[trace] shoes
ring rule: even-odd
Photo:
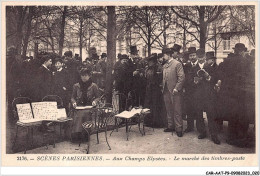
[[[171,128],[167,128],[163,130],[165,131],[163,132],[171,132],[175,131],[175,130]]]
[[[178,137],[182,137],[183,135],[183,133],[181,132],[176,132],[176,133]]]
[[[221,142],[219,140],[217,136],[212,136],[212,140],[215,144],[220,145]]]
[[[206,138],[206,134],[200,134],[198,137],[198,139],[202,139]]]
[[[188,133],[194,131],[194,129],[190,128],[186,128],[184,131],[184,133]]]

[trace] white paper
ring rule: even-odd
[[[81,110],[86,109],[90,109],[94,107],[92,106],[78,106],[74,109]]]
[[[33,117],[30,104],[28,103],[24,104],[18,104],[16,105],[17,109],[18,117],[19,117],[19,121],[21,121],[33,119]]]

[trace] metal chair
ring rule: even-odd
[[[18,129],[21,128],[26,128],[27,132],[26,139],[26,144],[24,152],[25,155],[29,144],[30,132],[32,137],[31,146],[33,145],[33,127],[42,125],[38,123],[27,124],[17,123],[16,124],[16,131],[15,138],[13,144],[12,149],[14,152],[14,148],[17,140],[18,134]],[[19,104],[30,103],[33,101],[30,98],[26,97],[17,97],[12,101],[13,117],[18,123],[19,118],[18,116],[17,109],[16,105]]]
[[[41,101],[50,101],[57,102],[57,106],[58,110],[60,108],[64,108],[64,106],[63,101],[61,97],[57,95],[47,95],[41,99],[43,100]],[[54,127],[54,133],[55,131],[55,127],[58,123],[59,124],[60,132],[59,137],[61,138],[62,135],[61,134],[62,124],[65,124],[67,122],[71,122],[71,123],[69,126],[71,130],[72,126],[71,128],[72,124],[72,120],[71,119],[67,119],[69,120],[57,121],[48,123],[49,125],[53,125]],[[67,116],[70,117],[71,110]],[[71,140],[71,136],[70,134],[70,138]]]
[[[111,148],[108,141],[107,135],[108,125],[109,127],[111,126],[112,127],[115,122],[114,121],[114,115],[113,108],[112,104],[106,103],[104,101],[104,96],[101,96],[97,102],[97,104],[95,108],[93,110],[95,114],[94,119],[92,117],[92,121],[84,122],[82,125],[83,128],[86,133],[87,133],[88,137],[87,150],[87,154],[89,153],[90,143],[90,138],[91,134],[95,134],[96,132],[97,140],[97,144],[99,144],[99,132],[103,132],[104,130],[105,134],[106,142],[109,148],[110,151],[111,149]]]

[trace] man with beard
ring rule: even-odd
[[[213,73],[209,74],[210,72],[210,67],[206,64],[205,59],[205,50],[203,49],[198,49],[196,52],[198,63],[195,67],[192,68],[194,82],[193,83],[195,88],[194,91],[195,110],[196,112],[196,124],[198,132],[199,132],[198,139],[204,139],[206,136],[206,130],[204,122],[203,113],[205,111],[207,115],[209,132],[211,136],[212,141],[216,144],[220,144],[220,142],[217,135],[218,129],[217,131],[216,116],[216,110],[214,105],[214,101],[215,93],[214,87],[217,82],[215,77]]]
[[[143,60],[140,56],[139,58],[137,47],[135,46],[131,46],[130,49],[130,66],[132,67],[133,71],[133,88],[132,90],[133,92],[134,90],[136,99],[134,103],[134,106],[144,106],[145,92],[145,80],[144,76],[145,68],[145,60]]]
[[[164,64],[163,71],[163,88],[162,86],[163,92],[164,102],[166,107],[167,115],[167,121],[168,119],[167,128],[163,131],[166,132],[172,132],[176,130],[176,133],[178,137],[182,137],[183,133],[182,135],[183,124],[181,110],[181,96],[180,92],[182,91],[182,87],[184,83],[185,77],[184,71],[181,63],[174,59],[173,60],[172,54],[172,50],[169,48],[164,48],[162,52],[163,53],[163,57],[166,62],[166,64]]]

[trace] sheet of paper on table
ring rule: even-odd
[[[134,112],[128,111],[124,111],[114,116],[121,118],[131,118],[135,115],[137,114]]]
[[[92,106],[78,106],[74,109],[81,110],[86,109],[90,109],[94,107]]]

